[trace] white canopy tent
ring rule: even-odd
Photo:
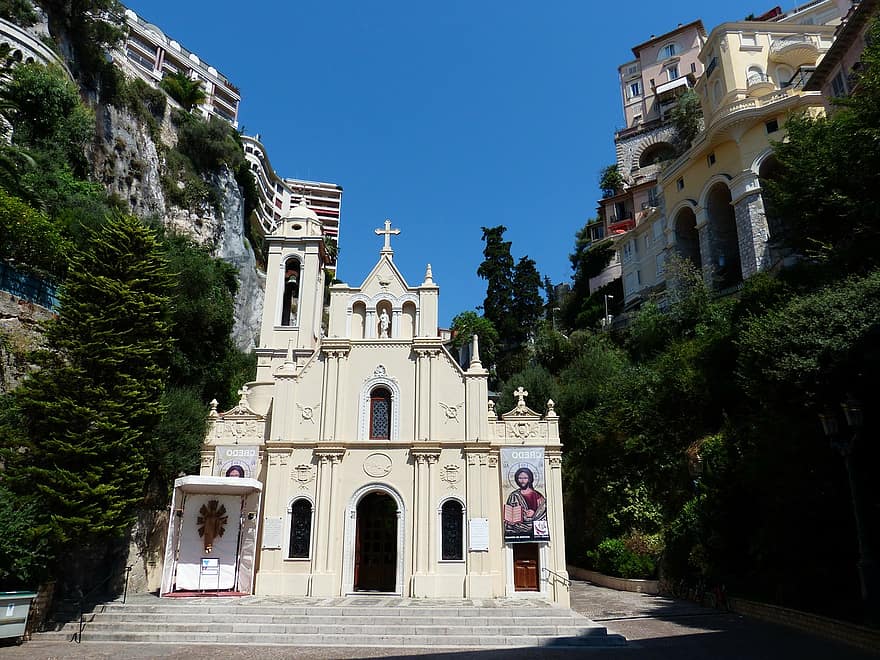
[[[261,504],[262,484],[256,479],[232,477],[186,476],[175,480],[166,546],[161,592],[163,596],[176,591],[235,591],[249,594],[253,592],[254,572]],[[217,526],[209,532],[204,521],[208,515],[217,519]]]

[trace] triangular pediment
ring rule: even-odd
[[[518,405],[509,412],[502,414],[501,419],[507,421],[535,421],[543,418],[540,414],[524,405],[520,406]]]
[[[371,297],[381,293],[387,293],[398,298],[411,290],[403,276],[388,256],[382,255],[377,263],[364,280],[359,289],[361,293]]]

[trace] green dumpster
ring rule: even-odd
[[[24,635],[31,603],[36,596],[35,592],[14,591],[12,592],[0,592],[0,639],[16,637],[20,638]]]

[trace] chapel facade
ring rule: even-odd
[[[161,593],[216,591],[325,597],[362,593],[439,598],[485,598],[540,595],[562,606],[569,606],[562,508],[561,455],[557,416],[551,400],[543,417],[528,407],[521,387],[515,409],[500,415],[488,397],[488,372],[480,362],[478,340],[474,338],[468,368],[461,367],[444,346],[438,330],[438,288],[428,264],[422,283],[410,287],[393,261],[391,222],[375,232],[384,238],[377,263],[360,285],[327,284],[321,221],[301,202],[267,238],[268,271],[256,380],[242,388],[239,404],[225,413],[214,409],[202,453],[201,473],[176,480]]]

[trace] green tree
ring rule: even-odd
[[[452,321],[453,338],[452,343],[453,347],[458,349],[469,344],[476,333],[478,337],[480,356],[481,362],[485,368],[491,368],[495,363],[499,339],[498,333],[489,320],[473,311],[466,311],[455,316]]]
[[[787,140],[774,145],[774,153],[781,167],[778,176],[767,182],[768,198],[780,225],[777,231],[780,241],[816,262],[823,263],[829,267],[833,277],[846,273],[865,272],[877,266],[880,243],[880,223],[877,209],[880,202],[880,49],[880,22],[875,20],[870,29],[866,47],[861,57],[862,65],[857,89],[851,98],[836,101],[837,107],[829,117],[794,116],[786,122]]]
[[[534,261],[524,255],[516,264],[513,270],[513,298],[511,308],[511,312],[518,325],[518,339],[521,343],[534,336],[537,330],[538,321],[542,318],[544,310],[544,301],[540,293],[542,282]]]
[[[613,196],[618,193],[623,189],[624,181],[623,177],[618,168],[616,163],[607,166],[600,171],[599,178],[599,187],[605,198]]]
[[[514,259],[511,255],[511,242],[502,240],[507,228],[501,225],[492,228],[482,227],[482,239],[485,244],[483,252],[484,258],[477,271],[478,276],[487,281],[487,289],[483,307],[484,315],[493,325],[502,337],[510,337],[509,332],[514,329],[516,323],[511,316],[514,295],[513,282]]]
[[[32,4],[29,0],[0,0],[0,17],[23,27],[29,27],[33,25],[37,22],[38,18]]]
[[[23,202],[0,189],[0,260],[9,260],[14,262],[17,268],[32,269],[55,278],[61,278],[66,270],[69,243],[61,234],[57,226],[46,215],[35,210]]]
[[[81,83],[92,89],[114,88],[118,81],[118,72],[106,55],[125,36],[124,21],[124,7],[116,0],[42,0],[38,3],[48,14],[50,31],[57,40],[68,44],[72,55],[68,63]]]
[[[6,481],[18,493],[34,493],[41,503],[40,533],[68,551],[91,542],[123,535],[131,523],[136,506],[142,501],[147,477],[147,458],[153,449],[146,442],[162,414],[161,402],[170,350],[169,274],[155,234],[133,217],[119,215],[108,219],[83,250],[72,255],[68,277],[61,291],[58,317],[47,326],[46,338],[52,349],[41,356],[41,369],[27,378],[14,394],[20,414],[17,434],[5,445]]]
[[[185,72],[178,72],[165,75],[160,83],[160,87],[173,99],[182,106],[185,111],[190,112],[197,105],[203,102],[206,97],[205,91],[200,80],[190,78]]]
[[[689,149],[703,128],[703,116],[699,96],[693,89],[688,89],[678,99],[669,116],[676,132],[675,141],[676,152],[680,155]]]
[[[57,165],[65,164],[81,175],[85,174],[87,167],[84,148],[94,137],[95,131],[94,114],[81,102],[77,88],[58,67],[35,64],[24,64],[14,68],[10,79],[4,84],[0,93],[8,106],[5,114],[13,126],[13,139],[15,144],[51,154]]]
[[[9,490],[0,482],[0,590],[10,590],[16,588],[33,588],[45,577],[51,558],[48,540],[37,532],[36,527],[40,518],[40,503],[31,496],[21,496]]]

